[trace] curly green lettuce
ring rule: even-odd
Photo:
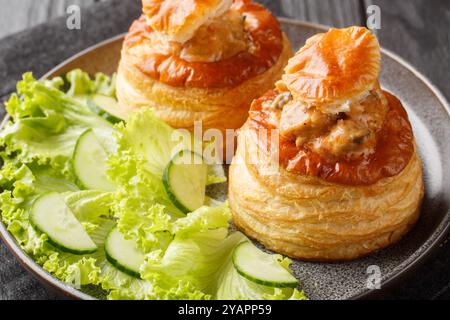
[[[0,171],[0,184],[3,191],[0,195],[0,208],[3,220],[7,226],[8,231],[13,235],[24,251],[32,256],[46,270],[54,274],[57,278],[75,286],[90,284],[98,284],[100,271],[96,258],[92,255],[80,256],[61,252],[50,244],[46,235],[35,230],[30,221],[29,210],[34,200],[40,195],[51,190],[59,192],[64,195],[67,204],[81,223],[88,226],[86,230],[97,244],[102,245],[107,233],[115,223],[105,215],[105,204],[111,202],[111,194],[86,191],[79,191],[73,183],[67,180],[64,176],[48,166],[24,165],[7,159]]]
[[[203,207],[174,222],[175,237],[165,251],[155,251],[147,256],[145,263],[141,268],[141,277],[156,284],[163,289],[188,283],[205,294],[205,297],[213,299],[305,299],[304,293],[292,288],[273,288],[253,283],[247,280],[237,273],[233,265],[231,257],[235,246],[249,239],[240,232],[229,233],[229,222],[231,215],[227,202],[220,207]],[[290,259],[280,261],[280,266],[289,270]]]
[[[17,94],[13,94],[5,106],[11,119],[0,133],[0,145],[2,165],[0,172],[0,206],[1,216],[8,229],[26,253],[30,254],[46,270],[62,280],[75,286],[99,283],[100,269],[98,265],[98,258],[93,255],[79,256],[61,252],[48,243],[46,235],[35,230],[30,223],[29,210],[33,202],[40,194],[55,190],[63,195],[69,207],[96,243],[101,245],[108,231],[114,224],[109,208],[112,203],[112,194],[95,191],[80,191],[72,175],[70,161],[76,141],[82,132],[92,127],[102,137],[111,136],[114,130],[113,126],[92,112],[85,103],[79,101],[78,96],[85,95],[98,91],[108,95],[114,95],[114,83],[109,77],[99,74],[94,80],[90,80],[88,75],[80,70],[74,70],[67,75],[69,90],[68,95],[59,89],[64,86],[64,80],[58,77],[50,81],[39,82],[28,72],[17,86]]]
[[[1,218],[24,251],[45,269],[59,279],[75,287],[97,285],[105,291],[108,299],[305,299],[304,294],[295,289],[270,288],[247,281],[235,271],[231,257],[235,247],[247,238],[240,232],[230,232],[231,213],[227,204],[209,198],[206,205],[186,215],[180,212],[172,203],[166,193],[162,180],[163,171],[176,151],[191,148],[194,140],[189,133],[175,130],[157,118],[151,109],[136,112],[127,122],[113,126],[90,109],[85,101],[94,93],[115,97],[115,79],[98,73],[93,80],[82,70],[75,70],[66,74],[66,79],[56,78],[50,81],[38,81],[27,72],[17,87],[18,93],[13,95],[6,105],[10,120],[0,132],[0,206]],[[48,191],[59,192],[67,205],[99,248],[97,252],[81,256],[62,252],[50,244],[46,234],[36,231],[30,223],[29,211],[36,198]],[[71,159],[77,139],[86,129],[93,129],[109,153],[107,175],[117,184],[117,190],[110,192],[94,190],[80,190],[72,173]],[[145,261],[140,270],[141,279],[124,274],[107,261],[104,250],[104,242],[111,229],[116,225],[125,238],[136,242],[136,248],[145,253]],[[208,175],[208,183],[219,183],[225,180],[222,168],[211,166]],[[289,260],[280,260],[280,266],[289,270]]]
[[[13,94],[6,104],[6,109],[11,119],[0,133],[0,144],[3,145],[7,154],[17,154],[16,158],[24,164],[35,163],[42,165],[48,164],[53,168],[66,174],[70,174],[70,161],[77,139],[85,130],[92,128],[99,137],[103,137],[105,141],[109,140],[114,130],[111,124],[91,111],[86,104],[79,101],[72,95],[67,94],[60,90],[64,82],[60,77],[50,81],[40,82],[33,78],[32,73],[26,73],[17,86],[17,94]],[[82,86],[78,83],[86,83],[87,74],[78,70],[69,73],[68,78],[71,92],[79,94],[89,94],[93,88],[93,83],[90,89],[87,85]],[[97,86],[104,88],[108,83],[103,76],[98,76]]]

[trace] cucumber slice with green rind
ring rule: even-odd
[[[260,250],[249,241],[245,241],[238,245],[234,250],[232,259],[234,267],[239,274],[248,280],[258,284],[270,287],[285,288],[289,287],[293,288],[297,287],[299,283],[297,279],[276,260],[278,255],[274,255],[268,254]]]
[[[126,113],[121,109],[116,99],[111,97],[99,94],[95,94],[87,99],[87,103],[89,108],[95,113],[111,123],[115,124],[121,122],[125,121],[127,117]]]
[[[90,190],[97,190],[112,191],[116,189],[116,187],[108,178],[106,174],[106,164],[108,155],[92,129],[87,129],[79,138],[76,144],[73,155],[72,160],[73,171],[77,179],[77,183],[80,188]]]
[[[92,240],[80,222],[76,218],[64,201],[61,195],[55,192],[44,194],[36,199],[31,207],[30,216],[30,220],[34,228],[39,231],[46,234],[50,243],[54,246],[62,251],[78,255],[94,253],[98,249],[96,244]]]
[[[125,239],[123,235],[116,226],[110,232],[107,237],[105,243],[105,254],[108,261],[115,267],[121,271],[133,277],[140,278],[140,266],[144,263],[145,255],[137,249],[135,241]]]
[[[180,210],[184,213],[188,213],[194,211],[203,205],[205,201],[205,197],[207,173],[208,167],[204,162],[202,156],[189,150],[183,150],[173,157],[164,170],[163,181],[166,191],[172,203]]]

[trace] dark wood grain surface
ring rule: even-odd
[[[398,54],[413,65],[436,85],[437,85],[449,101],[450,98],[450,1],[446,0],[413,0],[403,1],[381,0],[365,0],[365,5],[376,4],[382,9],[382,27],[376,33],[382,45]]]
[[[317,23],[338,27],[343,27],[351,25],[361,25],[365,24],[365,16],[363,6],[363,2],[359,0],[284,0],[278,1],[268,0],[258,1],[263,3],[274,12],[281,16]]]
[[[69,5],[77,5],[81,7],[88,7],[97,2],[102,0],[0,0],[0,39],[11,34],[21,31],[65,14]]]
[[[22,73],[29,70],[40,76],[57,64],[83,49],[109,37],[126,31],[132,19],[138,16],[140,12],[139,0],[106,0],[102,3],[98,0],[0,0],[0,98],[5,98],[14,88]],[[378,0],[259,0],[278,15],[339,27],[351,25],[366,25],[366,7],[371,4],[379,5],[381,12],[381,29],[376,32],[383,46],[393,51],[408,61],[427,77],[450,99],[450,0],[410,0],[406,1]],[[450,244],[446,242],[424,266],[394,289],[384,293],[383,298],[450,299]],[[0,299],[55,299],[59,297],[40,284],[22,268],[2,244],[0,244]],[[67,30],[64,15],[69,4],[76,4],[82,6],[82,30]]]

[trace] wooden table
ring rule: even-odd
[[[140,14],[140,0],[14,0],[0,0],[0,95],[3,99],[11,93],[24,70],[32,70],[37,77],[66,58],[87,47],[111,36],[126,31],[132,19]],[[414,0],[402,1],[380,0],[259,0],[278,15],[339,27],[351,25],[365,25],[368,17],[366,10],[369,5],[378,5],[381,10],[381,29],[375,31],[382,45],[406,59],[433,82],[450,101],[450,0]],[[404,280],[401,285],[386,293],[384,298],[421,298],[446,299],[450,298],[450,276],[447,269],[450,264],[450,244],[445,242],[437,253],[419,271],[416,275]],[[53,299],[59,298],[38,283],[15,260],[2,244],[0,244],[0,299]],[[81,5],[82,9],[82,30],[67,31],[64,18],[54,18],[66,14],[66,7],[72,4]]]

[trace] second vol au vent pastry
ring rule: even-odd
[[[365,28],[351,27],[344,29],[331,29],[327,32],[313,36],[288,63],[281,81],[276,84],[275,90],[268,92],[252,104],[249,119],[239,133],[237,153],[230,168],[229,199],[235,224],[249,236],[261,242],[268,248],[295,258],[329,261],[354,259],[384,247],[400,239],[416,223],[423,194],[421,162],[418,156],[411,126],[406,111],[396,97],[380,88],[378,77],[380,69],[380,51],[377,39]]]
[[[275,17],[264,7],[249,0],[143,0],[143,16],[134,22],[124,42],[117,80],[117,97],[122,108],[132,111],[142,107],[153,107],[157,115],[173,127],[193,129],[195,121],[201,121],[204,129],[213,128],[220,129],[223,133],[227,129],[237,129],[245,122],[251,102],[272,87],[274,82],[280,78],[291,53],[290,44]]]

